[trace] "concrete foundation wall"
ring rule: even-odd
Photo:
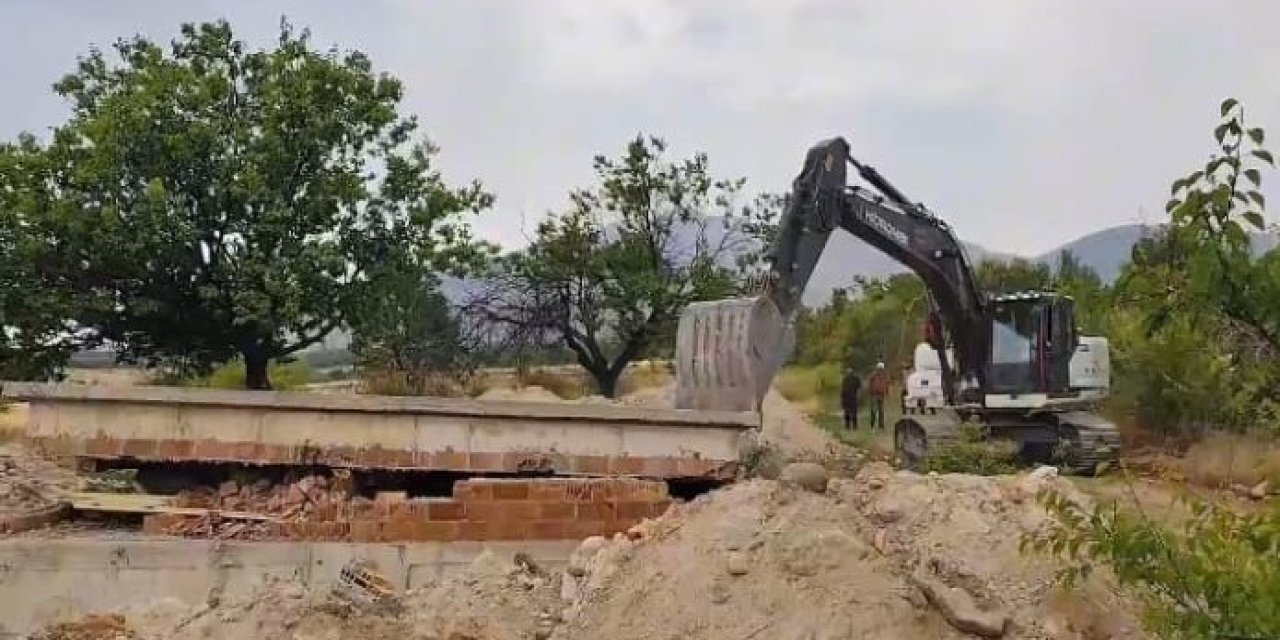
[[[324,587],[334,582],[341,567],[353,557],[369,558],[398,588],[415,588],[465,566],[486,547],[506,557],[523,550],[546,568],[562,568],[577,541],[552,542],[426,543],[399,544],[269,543],[201,541],[21,540],[0,540],[0,638],[21,637],[47,622],[84,613],[140,609],[170,597],[189,607],[201,606],[213,594],[231,597],[248,595],[268,578],[297,579],[310,586]]]
[[[102,387],[66,384],[4,383],[4,397],[30,402],[28,438],[52,453],[98,458],[132,458],[140,460],[192,460],[428,469],[473,472],[551,471],[569,474],[616,474],[656,477],[722,477],[731,475],[745,437],[760,426],[757,413],[683,411],[613,406],[475,401],[471,400],[150,387]]]

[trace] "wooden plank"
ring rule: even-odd
[[[119,513],[162,513],[192,516],[201,516],[216,513],[220,518],[262,521],[275,521],[279,519],[274,516],[260,513],[229,511],[222,511],[214,509],[186,507],[177,507],[172,504],[172,497],[146,494],[128,494],[85,492],[78,492],[70,495],[70,502],[74,510]]]

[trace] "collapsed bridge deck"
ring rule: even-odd
[[[537,472],[561,475],[621,475],[668,479],[728,480],[736,473],[741,447],[761,425],[757,413],[676,410],[606,405],[498,402],[457,399],[152,387],[120,387],[6,382],[3,397],[31,404],[27,434],[30,443],[50,454],[109,461],[232,463],[266,465],[319,465],[337,468],[459,472],[468,474]]]

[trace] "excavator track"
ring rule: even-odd
[[[1117,460],[1121,442],[1118,428],[1111,422],[1095,413],[1087,411],[1073,411],[1056,414],[1056,418],[1060,442],[1065,445],[1066,465],[1072,473],[1084,475],[1093,475],[1101,471],[1103,467],[1114,464]]]
[[[960,438],[960,429],[962,422],[958,414],[953,411],[943,409],[933,413],[915,414],[902,417],[894,426],[894,436],[895,454],[903,468],[917,472],[927,471],[928,457],[939,450],[957,443]]]

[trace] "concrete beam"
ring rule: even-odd
[[[458,399],[148,387],[114,387],[68,384],[4,383],[3,396],[31,404],[27,438],[50,453],[89,458],[167,461],[245,462],[259,464],[322,464],[339,467],[438,470],[474,473],[536,471],[586,475],[631,475],[661,478],[731,478],[743,446],[760,426],[757,413],[667,410],[617,406],[479,401]]]

